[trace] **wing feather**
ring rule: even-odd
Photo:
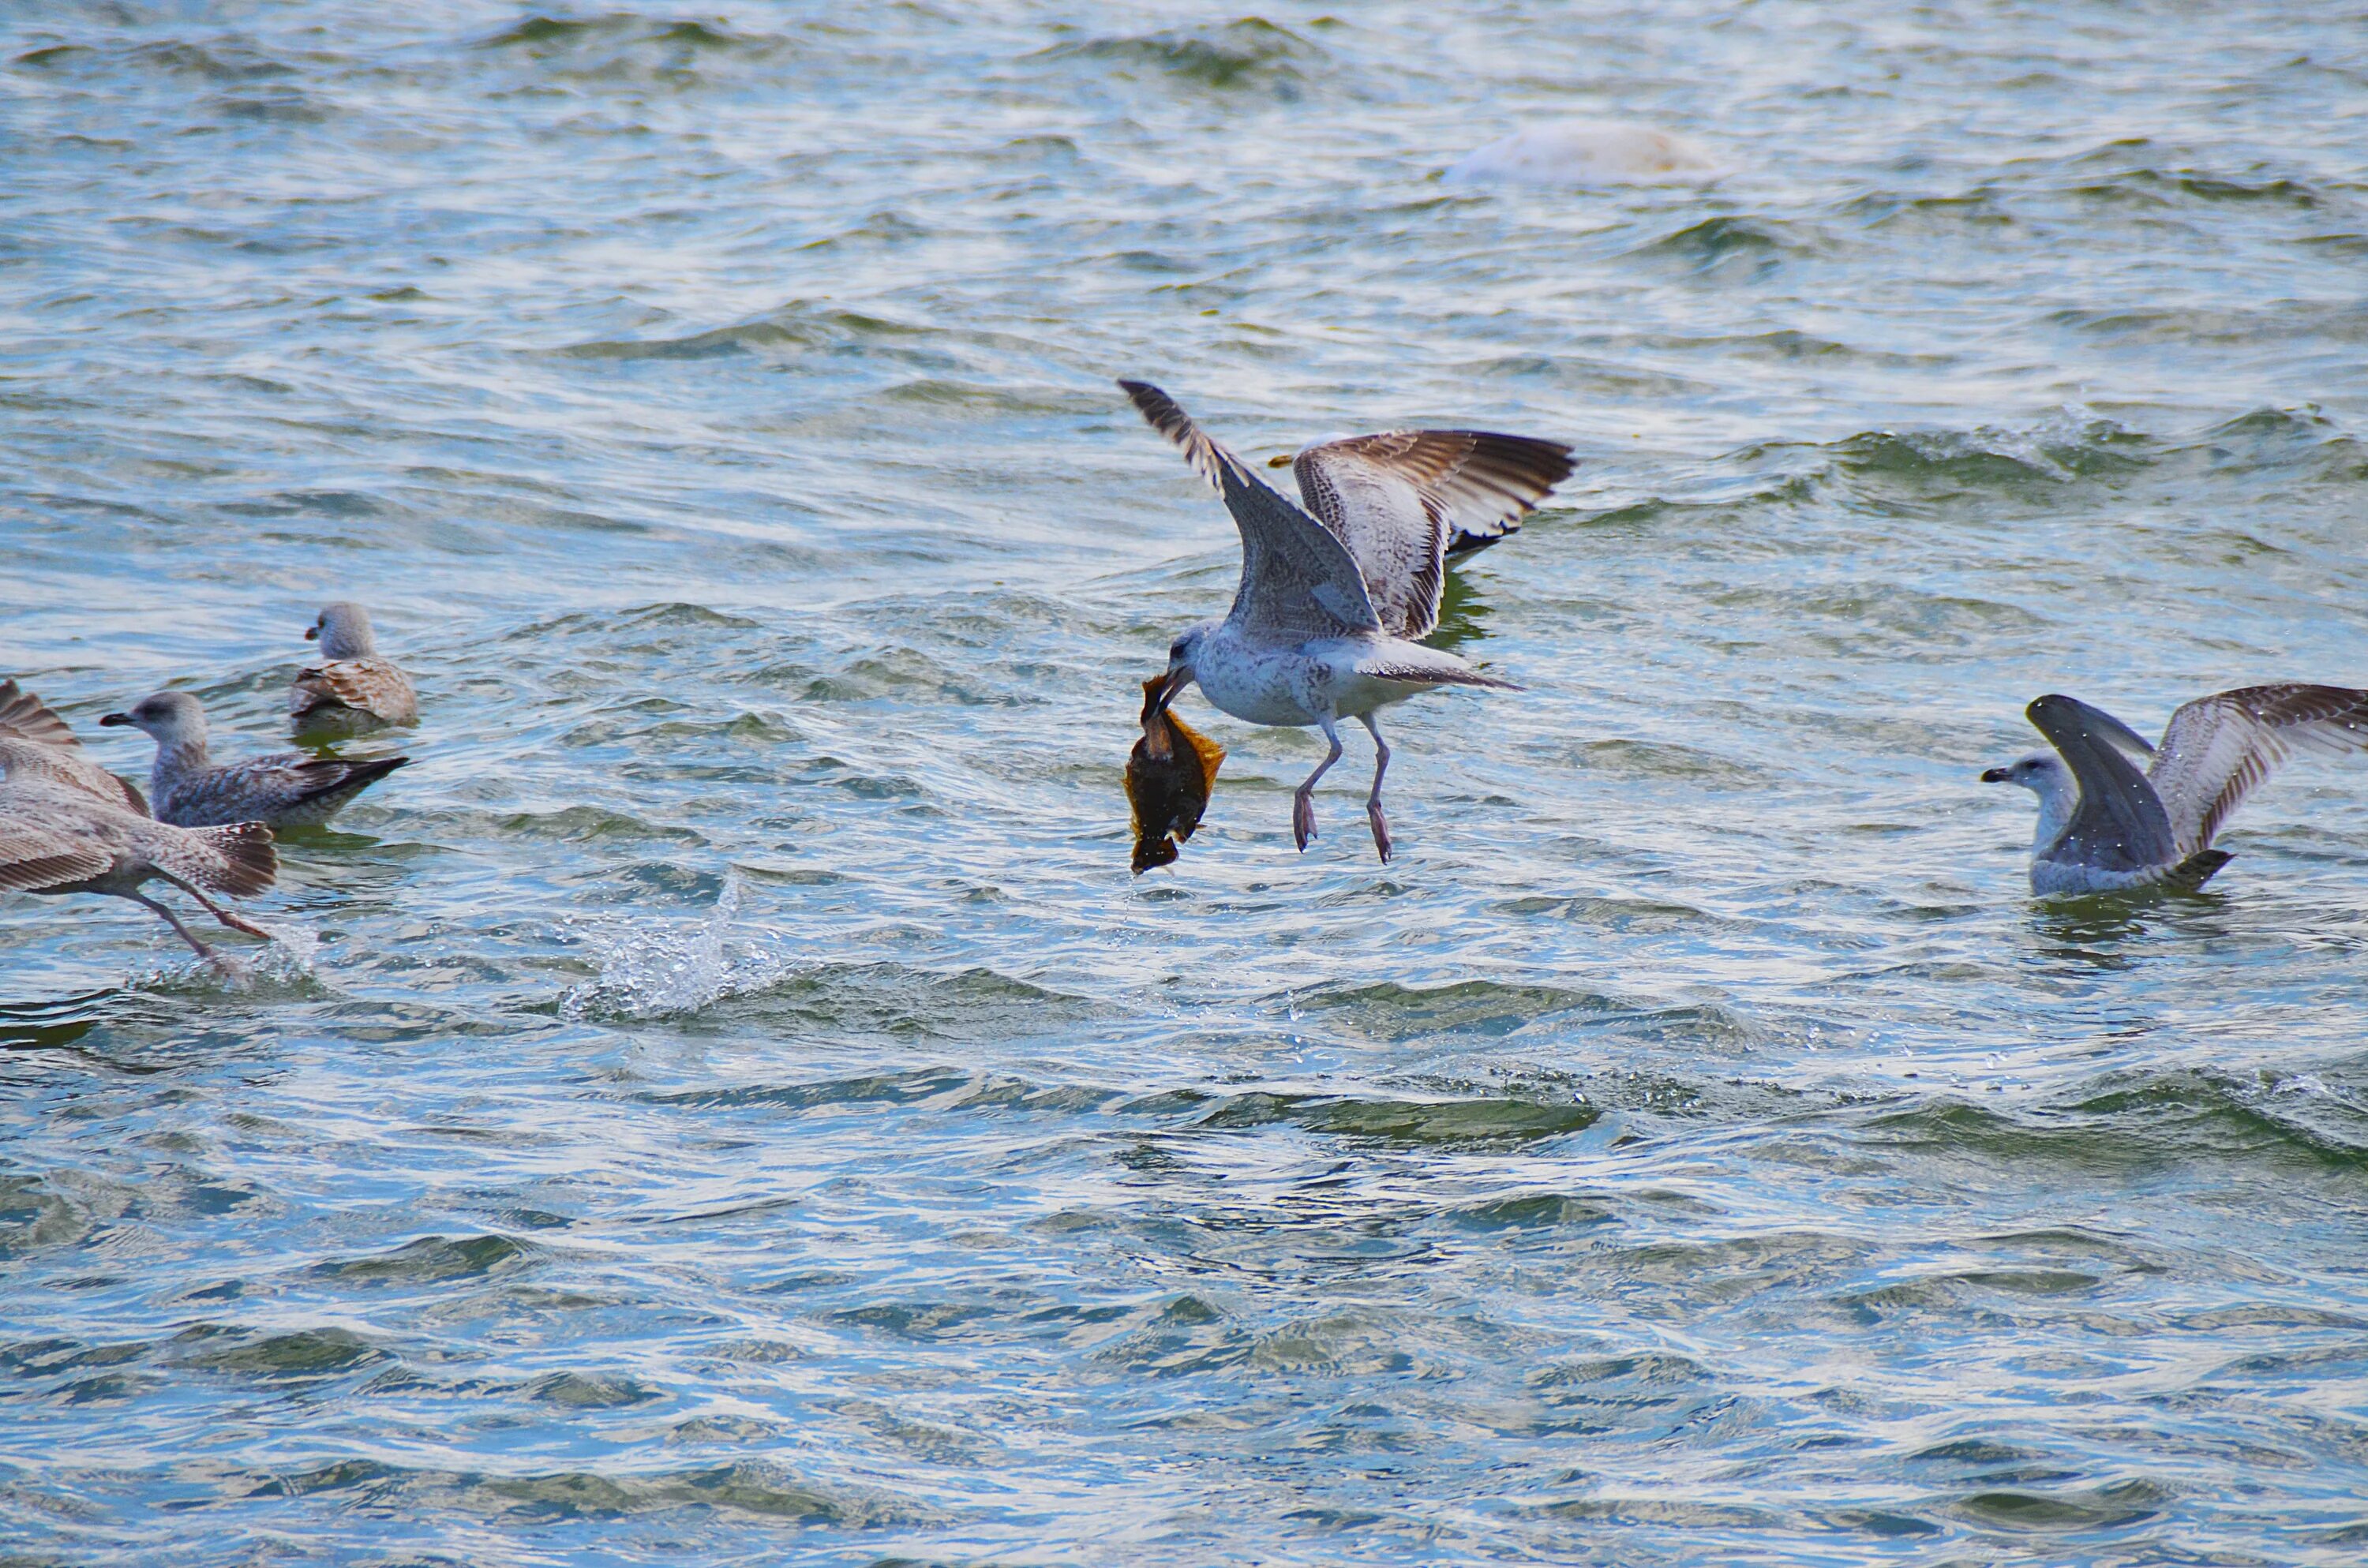
[[[302,669],[290,687],[290,713],[299,722],[326,710],[344,710],[390,724],[406,724],[417,722],[416,693],[409,678],[396,666],[382,659],[373,657],[335,662]]]
[[[2281,765],[2298,753],[2334,755],[2368,750],[2368,690],[2297,683],[2284,683],[2235,689],[2191,701],[2175,711],[2148,774],[2169,815],[2181,852],[2191,854],[2206,849],[2235,808]]]
[[[1361,570],[1366,588],[1384,628],[1395,635],[1418,639],[1436,628],[1448,554],[1492,542],[1509,531],[1574,469],[1570,448],[1561,443],[1485,431],[1404,430],[1355,437],[1309,447],[1292,463],[1304,503],[1318,521],[1345,544]]]
[[[117,808],[130,810],[142,816],[149,815],[148,804],[139,791],[92,759],[64,720],[33,694],[21,688],[14,679],[0,680],[0,774],[30,773],[73,788]]]
[[[112,866],[113,857],[97,846],[82,842],[7,812],[0,805],[0,891],[38,892],[88,881],[104,873]]]
[[[2066,827],[2042,857],[2113,873],[2167,869],[2180,858],[2169,817],[2155,788],[2121,750],[2120,734],[2128,729],[2114,720],[2107,726],[2096,724],[2089,715],[2099,712],[2075,699],[2051,693],[2030,703],[2026,715],[2064,758],[2078,785],[2079,799]]]
[[[1233,614],[1270,631],[1304,637],[1378,631],[1381,625],[1359,566],[1340,540],[1263,483],[1228,449],[1206,435],[1166,392],[1147,383],[1122,380],[1119,383],[1145,420],[1180,449],[1196,472],[1219,491],[1240,532],[1244,549],[1243,569]]]

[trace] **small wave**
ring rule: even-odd
[[[1756,276],[1773,270],[1785,260],[1809,256],[1823,248],[1819,239],[1799,225],[1771,219],[1723,215],[1703,220],[1635,247],[1629,255],[1641,259],[1674,262],[1698,273],[1732,267],[1745,268]]]
[[[661,19],[622,13],[586,17],[529,16],[476,42],[478,50],[522,58],[550,75],[586,82],[688,88],[704,85],[716,67],[730,62],[759,65],[801,53],[798,44],[785,37],[734,32],[720,22]]]
[[[943,354],[928,353],[911,345],[937,335],[934,329],[841,310],[821,309],[799,300],[750,320],[676,338],[599,340],[569,346],[554,351],[563,358],[594,359],[698,359],[741,354],[791,357],[811,351],[856,352],[890,358],[923,368],[951,369],[954,362]]]
[[[1151,67],[1177,80],[1221,91],[1259,87],[1292,97],[1304,79],[1301,67],[1327,58],[1322,47],[1292,31],[1256,17],[1246,17],[1221,27],[1178,29],[1144,35],[1098,39],[1043,51],[1039,58],[1087,60]]]
[[[734,943],[731,936],[741,905],[742,885],[737,874],[727,870],[717,902],[707,919],[688,926],[656,927],[642,920],[588,931],[585,937],[599,960],[598,978],[571,989],[561,998],[560,1015],[572,1020],[606,1018],[643,1019],[696,1012],[725,997],[764,989],[777,983],[795,967],[788,958]]]

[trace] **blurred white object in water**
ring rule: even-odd
[[[1448,167],[1442,178],[1452,184],[1503,183],[1543,187],[1711,179],[1726,171],[1708,149],[1688,138],[1639,123],[1567,119],[1531,126],[1476,149]]]

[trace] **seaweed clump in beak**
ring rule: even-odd
[[[1124,776],[1135,838],[1132,858],[1133,874],[1177,860],[1178,842],[1188,840],[1200,824],[1224,752],[1216,743],[1190,729],[1167,710],[1178,687],[1164,674],[1144,682],[1143,733],[1128,758]]]

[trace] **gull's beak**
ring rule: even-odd
[[[108,713],[101,717],[97,722],[102,727],[131,726],[134,722],[127,713],[119,711]]]
[[[305,641],[316,641],[319,634],[319,628],[316,624],[307,627],[303,634]]]
[[[1146,683],[1143,719],[1145,722],[1166,710],[1191,678],[1189,672],[1171,670]]]
[[[1294,456],[1287,454],[1274,457],[1268,460],[1267,467],[1278,469],[1291,466],[1294,460]]]
[[[1979,777],[1981,783],[2002,783],[2009,781],[2009,770],[2002,767],[1992,767],[1984,771]]]

